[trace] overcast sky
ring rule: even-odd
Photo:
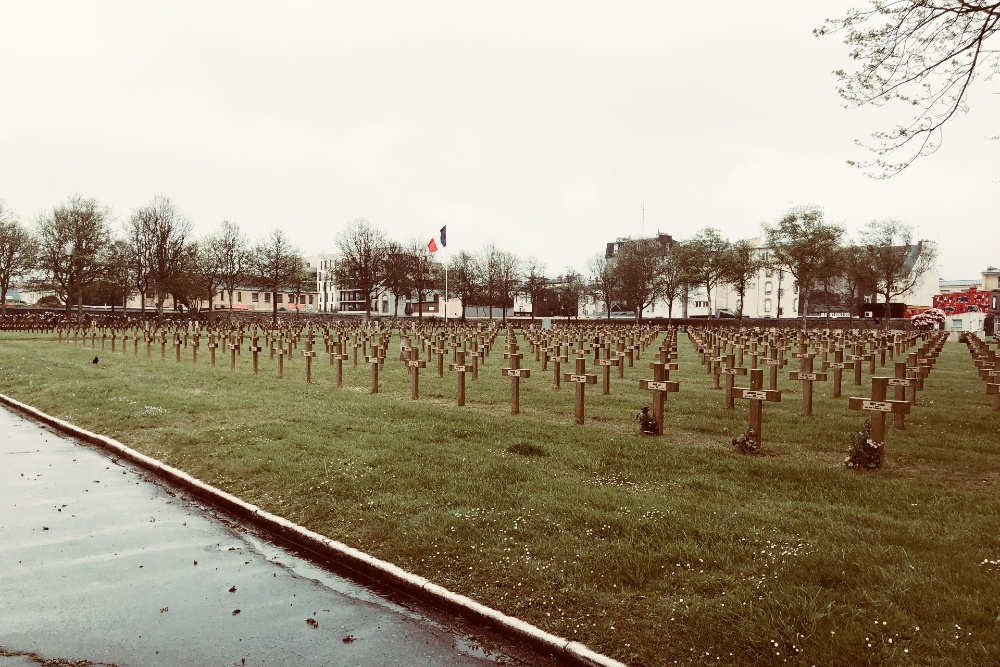
[[[977,278],[986,265],[1000,265],[1000,143],[986,138],[1000,133],[998,86],[982,81],[970,100],[972,109],[947,128],[943,149],[888,181],[874,181],[844,162],[866,156],[852,141],[906,120],[891,110],[846,110],[837,95],[832,70],[849,66],[846,47],[836,37],[814,38],[810,30],[863,0],[723,2],[418,2],[5,2],[0,5],[0,197],[27,222],[77,192],[110,206],[119,220],[160,192],[169,196],[202,235],[214,231],[225,218],[237,222],[253,240],[280,226],[306,255],[335,250],[335,235],[347,221],[363,216],[400,241],[428,238],[447,223],[449,252],[478,249],[491,240],[523,257],[537,256],[554,276],[569,266],[586,273],[588,260],[616,237],[662,231],[682,240],[711,225],[732,240],[760,236],[760,222],[773,221],[795,203],[819,204],[854,235],[871,218],[898,218],[940,244],[942,278]]]

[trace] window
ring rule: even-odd
[[[381,305],[381,311],[383,314],[387,314],[389,309],[389,304],[388,299],[383,299]]]
[[[251,302],[255,303],[259,302],[259,293],[255,292],[254,292],[252,293],[251,294]]]
[[[796,281],[793,284],[793,292],[794,294],[798,294],[799,292],[799,287]]]
[[[773,286],[772,282],[769,281],[765,283],[764,288],[764,293],[767,294],[771,294],[773,290]],[[770,275],[770,272],[768,272],[768,275]]]
[[[237,293],[237,302],[242,303],[242,293],[243,292],[239,291]]]
[[[313,305],[314,301],[314,297],[313,295],[309,295],[308,297],[308,301],[309,305]]]
[[[265,297],[264,299],[265,303],[270,303],[271,301],[271,294],[269,293],[265,293],[264,296]]]
[[[770,268],[768,268],[765,273],[765,275],[768,279],[769,278],[773,277],[773,270]]]
[[[772,306],[772,300],[769,298],[765,298],[763,304],[764,313],[765,312],[771,312]]]
[[[299,298],[299,303],[304,305],[306,301],[306,299],[305,295],[300,295]]]
[[[708,301],[704,301],[696,300],[695,303],[695,307],[698,308],[706,308],[710,305]]]
[[[283,303],[283,301],[284,295],[279,293],[275,295],[275,303]]]
[[[785,294],[785,289],[783,288],[779,288],[778,293],[778,297],[780,298],[784,296]]]

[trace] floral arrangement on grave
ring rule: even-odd
[[[732,439],[731,444],[740,454],[760,454],[760,443],[759,438],[753,429],[748,429],[745,433]]]
[[[859,470],[876,469],[880,467],[879,456],[883,443],[876,443],[871,438],[871,420],[865,420],[861,431],[852,434],[848,455],[845,459],[844,463],[846,467]]]
[[[911,319],[911,323],[915,328],[923,330],[930,330],[943,327],[947,315],[940,309],[932,308],[918,314]]]
[[[647,406],[641,408],[640,412],[636,415],[636,418],[639,422],[642,433],[647,434],[656,435],[658,432],[658,425],[655,419],[649,412],[650,408]]]

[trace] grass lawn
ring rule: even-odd
[[[454,374],[438,379],[434,361],[420,372],[420,401],[410,401],[409,379],[399,361],[388,359],[380,379],[382,394],[370,395],[370,368],[344,365],[344,389],[336,389],[333,369],[320,353],[307,386],[302,356],[285,362],[285,379],[277,379],[276,364],[262,355],[260,376],[253,377],[246,352],[231,373],[226,354],[212,370],[204,347],[195,366],[187,349],[181,362],[144,357],[56,343],[53,336],[0,332],[0,391],[165,461],[246,500],[525,620],[630,664],[1000,665],[1000,422],[964,344],[947,344],[902,432],[887,428],[886,468],[873,474],[848,471],[842,464],[851,433],[860,430],[863,414],[847,411],[847,396],[869,396],[869,375],[857,389],[846,372],[843,399],[829,399],[830,383],[817,383],[813,418],[801,417],[801,383],[782,380],[783,402],[763,404],[763,456],[739,456],[728,443],[748,426],[745,400],[728,412],[685,335],[679,340],[680,393],[669,395],[664,438],[640,437],[634,412],[652,401],[637,380],[652,377],[649,352],[602,396],[600,383],[587,386],[587,424],[573,424],[573,386],[553,390],[551,370],[544,372],[519,337],[531,378],[522,381],[521,415],[511,417],[509,381],[501,378],[502,336],[458,409]]]

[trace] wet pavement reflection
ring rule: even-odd
[[[182,494],[148,480],[148,474],[0,408],[0,649],[25,655],[0,657],[0,667],[18,666],[54,657],[122,665],[428,665],[551,664],[544,657],[533,658],[521,648],[497,646],[494,638],[484,643],[312,564]]]

